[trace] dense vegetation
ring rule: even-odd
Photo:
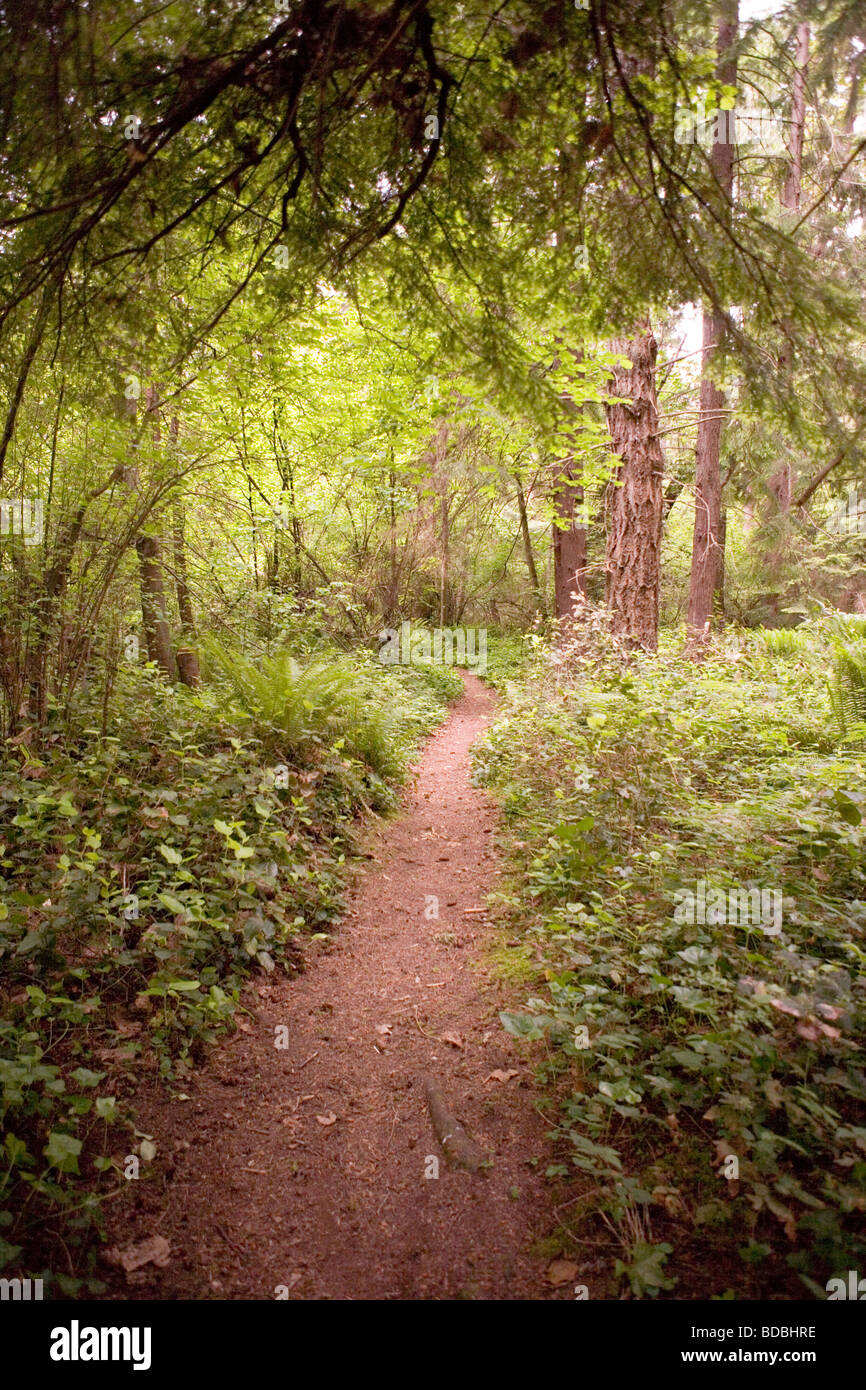
[[[798,0],[775,7],[731,0],[586,1],[213,0],[207,5],[0,3],[0,1118],[0,1266],[49,1276],[66,1293],[96,1288],[94,1234],[132,1159],[147,1165],[153,1143],[136,1130],[135,1090],[141,1079],[175,1088],[241,1014],[250,976],[300,969],[306,947],[338,919],[363,817],[392,811],[413,752],[462,686],[448,663],[411,659],[436,630],[486,635],[484,675],[503,693],[498,722],[477,752],[478,776],[500,798],[509,876],[498,907],[520,941],[511,975],[533,985],[502,1017],[542,1070],[558,1156],[549,1173],[570,1213],[554,1243],[600,1242],[608,1296],[822,1296],[830,1274],[862,1266],[866,1162],[863,1025],[866,666],[866,483],[863,472],[866,19],[856,0]],[[745,923],[706,910],[709,890],[766,900],[773,910]],[[393,665],[379,658],[382,629],[407,635]]]
[[[511,687],[504,715],[478,755],[479,769],[498,792],[515,841],[513,887],[502,897],[510,927],[519,926],[543,969],[544,988],[526,1010],[502,1015],[510,1033],[547,1042],[544,1070],[558,1094],[555,1135],[566,1143],[550,1177],[581,1170],[596,1179],[595,1197],[562,1235],[568,1250],[608,1216],[611,1295],[621,1272],[638,1295],[675,1287],[665,1266],[669,1254],[686,1296],[760,1296],[771,1289],[802,1297],[797,1274],[818,1297],[835,1270],[862,1265],[866,1166],[866,1073],[860,1041],[866,1021],[863,938],[866,811],[862,700],[859,732],[834,715],[834,644],[840,626],[864,669],[866,620],[831,626],[823,616],[794,630],[731,634],[697,669],[670,644],[664,659],[624,659],[601,629],[592,643],[579,638],[555,665],[538,657],[525,681]],[[728,894],[734,884],[779,893],[779,914],[731,922],[729,912],[677,914],[677,895],[703,878]]]

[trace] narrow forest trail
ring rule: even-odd
[[[259,984],[258,1022],[245,1024],[187,1085],[188,1101],[141,1097],[139,1127],[152,1134],[168,1167],[163,1185],[142,1181],[111,1237],[117,1244],[161,1234],[172,1247],[165,1267],[147,1266],[111,1291],[125,1298],[274,1299],[279,1285],[294,1299],[572,1298],[574,1293],[545,1284],[545,1262],[529,1253],[534,1238],[548,1233],[554,1221],[543,1177],[547,1159],[545,1124],[534,1109],[530,1069],[498,1022],[503,996],[485,969],[485,896],[495,883],[494,808],[470,780],[470,748],[489,723],[495,699],[478,679],[467,674],[465,694],[426,745],[399,817],[375,827],[369,843],[373,858],[357,880],[347,914],[332,943],[320,951],[302,976]],[[432,1128],[422,1081],[429,1073],[440,1086],[450,1108],[494,1162],[478,1172],[448,1167]],[[278,1027],[288,1029],[286,1050],[274,1046]],[[439,1159],[439,1177],[429,1178],[431,1155]],[[431,917],[431,897],[438,898],[438,920]]]

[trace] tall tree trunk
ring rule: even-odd
[[[621,459],[605,493],[606,539],[606,600],[613,616],[613,631],[627,638],[630,644],[652,650],[657,649],[661,566],[660,562],[663,504],[662,486],[664,459],[658,432],[658,408],[655,371],[658,344],[647,320],[633,339],[612,341],[611,351],[627,357],[632,365],[614,367],[610,394],[627,398],[627,403],[605,405],[613,452]]]
[[[173,678],[173,664],[170,631],[166,613],[160,543],[157,537],[141,533],[136,540],[140,569],[140,584],[142,615],[148,659],[158,665],[169,680]]]
[[[148,659],[158,665],[169,680],[173,679],[174,671],[170,631],[166,610],[161,545],[157,537],[141,532],[135,541],[139,562],[141,605]],[[147,389],[146,411],[154,416],[154,440],[158,443],[160,439],[159,416],[159,389],[154,386]]]
[[[183,640],[176,653],[177,672],[181,682],[195,688],[200,682],[200,671],[198,657],[193,646],[196,634],[194,613],[188,579],[184,529],[184,510],[182,500],[178,499],[173,506],[173,552],[176,596]],[[170,427],[171,445],[176,446],[178,434],[178,418],[173,416]]]
[[[724,395],[709,376],[712,361],[723,341],[725,322],[722,312],[705,307],[703,315],[700,409],[696,449],[696,484],[692,560],[687,625],[693,636],[702,634],[711,624],[721,558],[720,543],[721,491],[720,462]],[[726,85],[736,87],[737,75],[736,55],[732,51],[738,37],[738,0],[721,0],[717,37],[717,79]],[[733,145],[727,140],[714,139],[711,152],[712,171],[730,212],[733,190]]]
[[[788,145],[789,159],[786,177],[781,196],[781,206],[796,216],[800,212],[801,197],[802,155],[805,127],[805,87],[810,45],[810,25],[801,22],[797,30],[797,53],[792,98]],[[786,535],[786,517],[790,510],[793,492],[792,468],[789,457],[781,459],[768,481],[770,520],[776,514],[774,529],[778,532],[776,542],[765,558],[768,575],[768,607],[773,616],[778,615],[783,581],[782,573]],[[779,354],[779,370],[787,378],[789,390],[793,389],[792,323],[787,318],[782,325],[782,344]]]
[[[696,450],[696,487],[691,576],[687,624],[693,634],[701,634],[711,623],[714,595],[717,589],[720,554],[721,485],[720,462],[724,394],[708,376],[704,375],[701,382],[700,395],[700,413]],[[705,372],[724,333],[724,320],[721,314],[705,312],[703,316],[703,368]]]
[[[58,605],[66,590],[73,554],[84,522],[86,507],[82,504],[71,519],[61,525],[49,565],[43,577],[40,590],[30,604],[30,622],[26,663],[26,673],[29,690],[27,717],[36,723],[37,733],[45,722],[47,713],[48,651]]]
[[[389,471],[389,505],[390,519],[389,542],[389,574],[384,613],[385,622],[390,625],[396,620],[398,609],[400,575],[399,576],[395,494],[396,484],[396,475],[393,465]]]
[[[449,501],[447,493],[441,498],[441,557],[439,628],[446,628],[449,611]]]
[[[586,594],[585,577],[587,554],[586,528],[582,525],[576,526],[574,520],[575,504],[583,503],[583,488],[575,481],[572,464],[566,463],[562,466],[554,492],[557,517],[553,528],[554,592],[556,617],[562,619],[574,616],[581,597]]]
[[[789,145],[789,164],[781,199],[783,206],[794,211],[799,211],[801,199],[802,155],[804,137],[806,103],[805,99],[806,74],[810,53],[810,27],[808,23],[799,23],[797,30],[797,53],[792,98]]]
[[[519,474],[513,475],[516,486],[521,530],[525,559],[532,589],[538,609],[544,611],[544,597],[539,582],[532,545],[525,496]]]
[[[440,581],[439,627],[444,629],[450,620],[451,603],[449,590],[450,586],[449,555],[450,539],[450,501],[449,490],[450,482],[446,465],[450,435],[450,426],[447,418],[439,421],[434,445],[433,466],[434,475],[441,490],[440,507],[441,528],[440,535],[441,554]]]
[[[727,509],[723,504],[720,511],[719,530],[719,543],[720,561],[717,572],[717,579],[714,597],[714,610],[722,623],[725,618],[725,560],[727,525]]]
[[[195,624],[194,613],[189,586],[185,547],[185,516],[182,501],[176,501],[173,511],[173,550],[177,600],[181,626],[184,637],[190,640],[195,639]]]

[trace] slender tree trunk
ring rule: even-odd
[[[174,669],[170,631],[166,610],[161,545],[157,537],[141,532],[135,541],[139,561],[142,616],[148,659],[157,664],[169,680],[173,679]],[[152,387],[147,391],[146,410],[155,416],[154,441],[160,441],[158,388]]]
[[[444,629],[448,613],[449,559],[449,505],[447,493],[441,498],[441,558],[439,626]]]
[[[802,155],[805,126],[805,86],[810,44],[810,26],[802,22],[797,28],[797,53],[792,98],[788,145],[789,157],[786,179],[781,196],[781,205],[794,215],[799,214],[801,199]],[[789,457],[781,459],[768,481],[770,518],[775,520],[776,540],[772,550],[765,557],[769,583],[768,604],[771,614],[778,615],[783,584],[783,565],[786,535],[786,517],[790,510],[793,492],[792,468]],[[792,323],[787,318],[782,325],[782,344],[779,354],[779,370],[787,379],[789,389],[793,389]]]
[[[396,486],[396,473],[392,466],[389,472],[389,502],[390,522],[389,545],[389,575],[385,606],[385,620],[389,625],[395,620],[398,612],[399,584],[398,550],[397,543],[395,490]]]
[[[725,580],[726,576],[725,563],[727,524],[727,508],[723,505],[720,510],[719,531],[719,540],[720,562],[718,568],[716,590],[714,596],[714,610],[722,623],[725,618]]]
[[[531,540],[525,496],[519,474],[513,475],[516,486],[522,538],[526,563],[531,585],[537,606],[543,613],[544,609],[544,597],[539,582]]]
[[[26,671],[29,690],[27,718],[35,722],[38,730],[45,722],[47,711],[48,665],[48,651],[58,606],[66,590],[73,555],[84,521],[85,509],[82,505],[72,519],[61,524],[49,566],[43,578],[40,591],[31,603]]]
[[[173,511],[173,542],[176,583],[176,591],[180,621],[184,636],[193,639],[195,635],[195,620],[188,580],[184,534],[185,520],[183,501],[176,500]],[[172,420],[171,432],[174,441],[177,437],[177,418]]]
[[[446,465],[450,434],[449,422],[446,418],[438,423],[434,449],[434,474],[441,489],[440,510],[441,525],[440,538],[441,550],[439,624],[440,628],[446,627],[450,617],[450,597],[449,593],[450,577],[449,567],[450,521],[449,479]]]
[[[789,128],[788,152],[789,156],[786,178],[781,195],[781,206],[796,216],[800,211],[801,203],[802,155],[804,141],[806,108],[805,97],[806,71],[809,62],[810,44],[810,25],[802,22],[797,28],[797,51]],[[771,481],[771,486],[784,510],[789,510],[791,499],[791,478],[790,465],[784,465],[780,473],[784,472],[784,479],[777,474]],[[790,375],[794,366],[790,341],[791,329],[790,320],[783,321],[783,341],[779,356],[780,371]]]
[[[612,341],[610,350],[628,358],[632,365],[615,367],[611,384],[611,394],[627,398],[627,404],[608,403],[606,410],[613,452],[621,459],[605,493],[606,535],[606,600],[613,616],[613,631],[625,637],[631,644],[651,650],[657,649],[661,566],[663,454],[658,433],[658,409],[655,368],[657,353],[657,341],[647,320],[633,339]]]
[[[184,531],[184,513],[182,503],[176,502],[173,513],[173,551],[176,593],[183,641],[177,650],[176,659],[178,675],[183,684],[193,687],[199,685],[200,675],[198,657],[192,645],[196,637],[194,613],[188,581]]]
[[[575,525],[574,517],[575,505],[583,502],[583,488],[575,481],[572,465],[568,462],[562,466],[554,492],[557,514],[553,529],[553,548],[555,615],[561,619],[573,617],[579,605],[580,598],[586,594],[585,577],[587,555],[586,528],[582,525]]]
[[[687,623],[693,634],[701,635],[711,622],[714,594],[717,588],[720,553],[721,482],[720,461],[724,394],[705,374],[700,384],[700,414],[696,451],[696,488],[691,577]],[[724,333],[724,320],[721,314],[705,312],[703,318],[703,364],[705,372]]]
[[[711,624],[721,558],[720,542],[721,488],[720,464],[724,395],[711,378],[708,370],[723,341],[725,321],[721,312],[705,307],[703,317],[700,411],[696,450],[696,486],[692,562],[687,624],[692,636],[701,635]],[[717,79],[726,85],[736,87],[737,75],[736,55],[732,51],[738,37],[738,0],[722,0],[717,35]],[[711,167],[729,214],[733,193],[733,145],[727,140],[716,139],[711,148]]]
[[[784,207],[799,212],[801,199],[802,155],[804,137],[806,102],[805,98],[806,74],[810,53],[810,27],[808,23],[799,23],[797,31],[797,51],[792,100],[789,144],[789,163],[781,200]]]
[[[173,675],[173,665],[170,632],[166,614],[160,541],[152,535],[140,534],[135,542],[139,560],[142,616],[147,650],[149,660],[156,663],[170,680]]]
[[[285,468],[285,479],[288,483],[292,516],[291,528],[292,532],[294,567],[294,590],[296,598],[300,600],[302,584],[302,566],[301,562],[302,544],[301,522],[297,510],[293,467],[287,458]]]
[[[173,551],[176,593],[183,641],[176,653],[177,672],[181,682],[193,688],[200,683],[200,671],[198,657],[193,646],[196,636],[195,618],[188,578],[185,542],[185,523],[183,503],[179,498],[173,507]],[[178,421],[176,416],[171,420],[170,433],[172,444],[176,444],[178,433]]]

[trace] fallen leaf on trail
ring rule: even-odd
[[[574,1280],[578,1272],[578,1267],[574,1262],[566,1260],[555,1260],[549,1266],[547,1272],[547,1280],[552,1286],[557,1287],[569,1283]]]
[[[118,1020],[115,1024],[116,1031],[123,1036],[137,1036],[142,1030],[143,1025],[140,1023],[122,1020]]]
[[[439,1040],[460,1049],[464,1049],[464,1044],[459,1035],[455,1032],[446,1032],[441,1035]]]
[[[840,1035],[840,1030],[821,1023],[810,1023],[800,1022],[796,1028],[796,1032],[805,1039],[813,1042],[818,1041],[821,1035],[837,1039]]]
[[[496,1080],[497,1081],[506,1082],[519,1074],[518,1069],[510,1069],[506,1070],[496,1069],[487,1076],[486,1081]]]
[[[392,1025],[388,1024],[381,1024],[376,1026],[376,1032],[383,1036],[390,1036],[392,1033]]]
[[[153,1236],[141,1242],[132,1244],[121,1250],[114,1246],[104,1254],[107,1261],[120,1267],[129,1273],[149,1263],[162,1267],[169,1263],[170,1244],[163,1236]]]
[[[785,999],[774,998],[769,1001],[771,1006],[781,1012],[796,1017],[802,1017],[802,1010],[789,1000]]]
[[[327,1115],[317,1115],[316,1118],[318,1122],[323,1126],[331,1126],[336,1122],[337,1118],[336,1114],[329,1111]]]

